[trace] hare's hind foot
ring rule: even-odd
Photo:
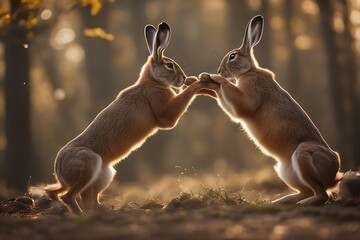
[[[111,166],[103,166],[103,167],[97,179],[89,186],[81,192],[81,196],[82,204],[86,210],[98,209],[99,207],[100,209],[104,208],[101,204],[99,200],[100,194],[109,186],[115,175],[116,174],[116,170]]]
[[[300,192],[298,193],[290,194],[280,198],[273,201],[272,200],[272,204],[295,204],[304,199],[306,199],[311,196],[309,193],[304,193]]]
[[[325,191],[325,194],[319,195],[310,195],[301,193],[291,194],[285,196],[276,200],[272,201],[272,204],[290,204],[309,205],[321,205],[325,203],[328,199],[329,198]]]
[[[297,204],[304,205],[321,205],[325,203],[329,200],[329,196],[328,196],[325,191],[325,194],[319,195],[315,195],[310,197],[297,202]]]

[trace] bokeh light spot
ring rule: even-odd
[[[306,50],[311,49],[312,45],[312,41],[310,37],[306,35],[301,35],[297,37],[296,37],[295,41],[295,45],[298,49],[302,50]]]
[[[44,9],[41,13],[40,16],[42,20],[46,20],[50,19],[52,15],[52,11],[48,9]]]
[[[306,0],[301,2],[301,7],[303,11],[307,13],[312,15],[316,15],[319,14],[319,6],[312,0]]]
[[[62,28],[56,33],[55,38],[56,43],[58,43],[60,45],[64,45],[69,43],[73,41],[75,37],[75,35],[74,31],[70,28]]]
[[[84,52],[83,48],[79,45],[77,44],[73,44],[65,50],[65,55],[66,59],[75,63],[78,63],[82,61],[84,57]]]
[[[55,99],[59,101],[61,101],[65,99],[66,95],[65,91],[63,89],[59,88],[58,88],[54,90],[53,94]]]

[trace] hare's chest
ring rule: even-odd
[[[269,156],[275,157],[275,152],[276,152],[273,146],[272,147],[271,133],[271,129],[265,127],[265,126],[249,121],[241,121],[241,124],[243,128],[250,138],[263,153]]]
[[[218,100],[218,103],[219,105],[228,116],[235,122],[239,123],[240,121],[240,117],[238,116],[237,115],[235,108],[235,107],[226,97],[226,91],[222,88],[220,88],[220,92]]]
[[[259,140],[262,138],[261,132],[259,130],[257,126],[247,121],[242,120],[241,123],[242,128],[243,128],[248,135],[249,137],[257,146],[261,147],[261,144]]]

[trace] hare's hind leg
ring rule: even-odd
[[[90,210],[94,208],[102,208],[102,206],[99,200],[100,195],[109,185],[113,179],[115,175],[116,171],[115,170],[112,166],[103,166],[102,170],[98,178],[87,188],[81,193],[82,202],[86,210]]]
[[[339,167],[339,163],[338,156],[333,152],[329,149],[323,146],[312,143],[304,142],[299,145],[295,151],[292,157],[292,163],[294,170],[303,184],[312,190],[313,194],[307,198],[297,202],[300,204],[322,204],[326,202],[329,198],[329,197],[326,191],[327,189],[335,184],[335,180]]]
[[[79,205],[78,200],[79,199],[78,196],[82,189],[87,185],[91,178],[92,177],[86,178],[84,178],[72,185],[67,193],[61,197],[61,198],[71,211],[77,214],[79,214],[83,213],[83,211]]]
[[[272,201],[272,204],[294,204],[301,200],[309,197],[312,196],[312,190],[307,187],[303,185],[297,175],[294,171],[292,166],[290,165],[286,165],[280,162],[277,162],[279,163],[275,166],[275,170],[280,178],[289,186],[288,187],[298,192],[291,194],[289,194],[276,200]]]
[[[100,156],[89,149],[82,147],[83,148],[72,149],[68,155],[65,154],[64,156],[73,156],[70,158],[66,158],[58,160],[63,162],[60,163],[61,168],[58,169],[62,170],[57,174],[59,179],[61,179],[69,185],[69,189],[67,193],[61,197],[62,201],[67,205],[70,210],[77,214],[81,214],[83,211],[80,205],[82,205],[80,197],[81,192],[89,186],[97,179],[99,175],[101,170],[102,160]]]

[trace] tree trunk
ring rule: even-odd
[[[352,145],[351,137],[349,135],[349,126],[347,124],[347,117],[345,109],[344,98],[345,94],[341,82],[345,80],[342,75],[339,61],[338,61],[340,52],[339,47],[336,41],[336,33],[332,27],[333,15],[332,2],[325,0],[317,0],[320,8],[321,25],[323,31],[326,55],[327,55],[329,84],[333,108],[334,110],[335,120],[338,137],[337,144],[339,148],[338,150],[341,157],[343,166],[348,167],[353,158],[351,149]]]
[[[292,21],[292,17],[294,13],[293,10],[293,1],[286,1],[285,4],[285,9],[284,13],[285,17],[285,30],[287,34],[287,46],[289,50],[289,58],[288,63],[287,80],[289,83],[289,91],[296,99],[300,96],[297,96],[299,91],[298,92],[300,85],[300,77],[299,66],[298,55],[297,50],[294,45],[295,36],[292,27],[291,23]]]
[[[76,126],[74,117],[73,117],[71,109],[73,108],[73,103],[71,98],[67,97],[61,101],[58,101],[58,104],[60,113],[60,117],[59,121],[64,128],[61,130],[61,134],[64,139],[69,140],[74,137],[74,132],[76,132],[75,126]],[[62,88],[62,83],[60,78],[60,74],[57,66],[58,62],[54,55],[49,55],[45,61],[43,61],[45,71],[48,77],[48,78],[53,90],[54,89]],[[46,40],[49,38],[45,38]]]
[[[352,158],[347,160],[343,166],[347,169],[351,168],[355,169],[359,167],[360,159],[360,124],[360,110],[359,97],[357,96],[356,87],[357,72],[356,69],[356,58],[352,49],[353,44],[354,40],[351,34],[351,23],[349,19],[349,14],[348,3],[346,0],[342,0],[341,3],[343,8],[344,32],[342,36],[342,45],[343,53],[341,57],[342,61],[342,77],[346,79],[344,87],[344,92],[346,92],[345,99],[346,102],[349,107],[344,109],[346,109],[348,132],[347,132],[351,145],[350,151],[351,151]]]
[[[257,50],[254,50],[260,55],[261,59],[259,57],[259,65],[262,67],[266,68],[271,69],[270,50],[271,52],[271,35],[272,31],[269,31],[269,24],[270,20],[269,11],[269,6],[271,3],[267,0],[262,0],[261,3],[261,7],[260,12],[264,18],[265,23],[264,30],[265,30],[262,36],[261,43],[257,46]]]
[[[113,100],[116,96],[118,89],[116,89],[115,76],[113,69],[112,59],[113,52],[111,48],[111,42],[103,39],[83,36],[81,39],[85,54],[86,73],[89,83],[90,94],[92,103],[92,107],[89,113],[89,119],[91,119]],[[84,28],[93,28],[98,27],[102,28],[106,31],[110,13],[110,5],[105,3],[100,12],[95,16],[91,16],[89,9],[85,8],[80,10],[81,12]]]
[[[251,18],[252,17],[252,13],[249,9],[245,2],[246,1],[231,0],[227,0],[229,7],[229,41],[230,45],[229,43],[230,48],[237,48],[241,45],[245,31],[246,25]]]
[[[164,173],[165,156],[164,152],[164,148],[158,148],[154,151],[154,146],[163,146],[167,143],[168,139],[166,137],[165,133],[159,132],[154,136],[150,138],[142,147],[141,152],[141,156],[142,164],[146,167],[150,167],[151,171],[154,176],[158,176]],[[139,46],[137,52],[136,63],[137,69],[140,69],[141,67],[146,61],[149,54],[145,42],[144,32],[140,31],[146,26],[147,22],[145,15],[145,2],[131,1],[129,4],[129,10],[134,17],[134,19],[132,27],[133,31],[134,39],[138,39]],[[129,161],[128,165],[131,170],[131,176],[127,176],[129,180],[137,179],[141,178],[138,166],[136,165],[139,163],[139,159],[134,159]],[[155,26],[156,28],[159,26]]]
[[[30,97],[29,74],[29,62],[28,49],[24,48],[26,37],[26,32],[18,27],[17,21],[11,21],[9,27],[9,31],[5,39],[5,62],[6,66],[5,75],[5,109],[6,113],[5,122],[7,145],[5,157],[6,181],[8,186],[15,188],[20,191],[25,191],[27,187],[30,174],[30,153],[31,149],[30,146],[31,142],[30,137]],[[11,12],[14,13],[20,6],[20,0],[11,0]]]

